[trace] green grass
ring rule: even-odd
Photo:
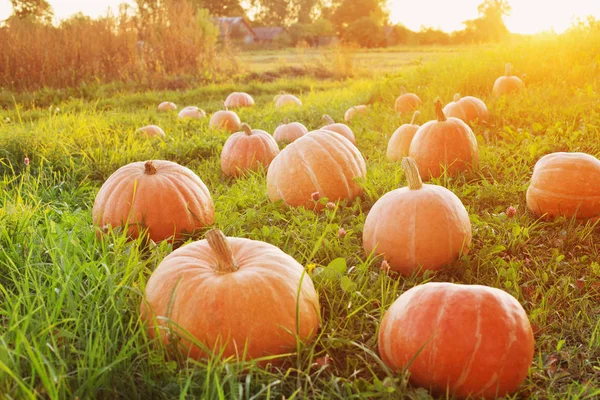
[[[529,374],[515,398],[590,399],[600,397],[600,229],[595,223],[562,219],[548,222],[536,219],[525,207],[525,193],[534,163],[543,155],[555,151],[583,151],[600,157],[599,61],[597,53],[599,34],[515,43],[507,47],[477,48],[380,77],[340,81],[322,81],[306,78],[234,86],[253,93],[258,106],[240,112],[241,119],[270,133],[286,117],[316,129],[324,112],[339,120],[350,105],[370,103],[372,112],[351,123],[368,168],[364,197],[319,213],[271,204],[266,195],[265,174],[254,174],[237,180],[225,179],[219,171],[219,152],[228,134],[208,129],[207,121],[181,121],[173,114],[158,114],[154,109],[162,99],[215,111],[234,84],[212,85],[185,92],[132,93],[116,89],[96,89],[89,93],[50,91],[4,97],[0,117],[0,397],[12,399],[43,398],[60,399],[283,398],[385,398],[430,399],[428,391],[410,386],[405,375],[390,373],[378,359],[376,330],[383,313],[404,290],[428,280],[497,286],[519,299],[536,328],[535,358]],[[283,368],[263,370],[254,365],[212,360],[200,362],[166,357],[166,351],[148,338],[138,314],[146,279],[173,247],[163,242],[150,250],[139,241],[129,242],[120,234],[99,242],[92,225],[91,210],[96,192],[107,177],[123,164],[148,159],[169,159],[193,169],[210,188],[216,207],[216,225],[227,234],[273,243],[305,265],[316,264],[312,276],[320,297],[323,320],[317,340],[286,360]],[[362,228],[369,209],[384,193],[406,184],[400,165],[385,160],[385,147],[394,129],[411,118],[394,115],[392,105],[401,84],[424,98],[422,122],[433,118],[433,102],[438,95],[448,102],[454,92],[478,96],[487,102],[493,120],[474,129],[480,145],[481,169],[433,181],[450,189],[463,201],[471,216],[474,237],[472,251],[439,273],[405,278],[380,272],[380,259],[365,258],[361,245]],[[512,62],[518,75],[526,73],[527,90],[513,98],[497,100],[490,96],[491,87],[506,61]],[[272,97],[283,89],[299,94],[305,106],[285,112],[272,108]],[[168,132],[166,140],[145,140],[135,135],[135,128],[154,122]],[[508,218],[504,212],[509,205],[517,208],[516,217]],[[314,362],[329,354],[331,364],[322,367]],[[344,269],[341,275],[324,273],[327,267]],[[337,236],[340,226],[349,233],[343,239]],[[22,161],[27,155],[32,162],[27,168]]]

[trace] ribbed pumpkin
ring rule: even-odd
[[[327,130],[335,132],[340,134],[345,137],[349,140],[354,144],[356,144],[356,140],[354,134],[350,128],[346,125],[341,123],[337,123],[328,115],[323,115],[322,119],[328,125],[323,126],[320,130]]]
[[[395,111],[401,114],[413,112],[417,109],[422,105],[422,101],[419,96],[413,93],[408,93],[404,87],[401,87],[401,94],[395,101],[394,107]]]
[[[401,125],[393,134],[389,140],[386,155],[390,161],[399,161],[408,156],[410,145],[414,136],[419,128],[419,125],[415,125],[416,118],[420,117],[420,112],[416,111],[413,115],[412,119],[410,123]]]
[[[226,107],[230,108],[247,107],[253,106],[255,103],[253,98],[248,93],[242,92],[234,92],[229,94],[226,99],[224,103]]]
[[[363,244],[366,254],[381,254],[393,270],[407,276],[415,272],[420,274],[427,270],[438,270],[457,259],[460,254],[468,253],[472,235],[471,226],[468,213],[458,197],[444,187],[435,185],[423,185],[416,164],[411,158],[404,158],[402,163],[408,182],[408,186],[390,192],[381,197],[373,206],[366,219],[363,232]]]
[[[178,113],[178,117],[182,119],[186,118],[201,119],[206,117],[206,115],[205,111],[195,106],[189,106],[184,108]]]
[[[149,125],[140,128],[136,131],[149,137],[159,136],[160,137],[165,137],[166,135],[165,133],[159,126],[155,125]]]
[[[383,361],[394,371],[403,371],[406,367],[410,374],[410,380],[413,384],[431,389],[434,393],[445,398],[447,393],[462,398],[482,398],[491,399],[500,398],[515,392],[527,376],[534,355],[534,339],[532,329],[526,313],[515,298],[502,290],[485,286],[430,282],[412,288],[401,295],[385,314],[379,328],[378,347]]]
[[[448,117],[453,117],[458,118],[469,124],[477,119],[480,123],[489,119],[489,112],[484,102],[476,97],[470,96],[462,97],[457,93],[454,97],[453,102],[448,103],[443,110],[444,114]]]
[[[291,122],[290,124],[286,118],[283,124],[278,126],[274,132],[273,136],[278,143],[291,143],[305,134],[308,133],[308,129],[302,124],[298,122]]]
[[[276,108],[280,108],[290,106],[300,106],[302,105],[302,101],[294,95],[288,94],[282,93],[284,94],[277,95],[274,100],[275,100],[275,106]]]
[[[242,124],[242,132],[238,132],[231,135],[227,140],[222,150],[220,160],[222,172],[228,176],[238,176],[247,171],[257,171],[263,168],[267,168],[273,159],[279,152],[278,146],[274,138],[268,133],[262,130],[252,130],[248,124]]]
[[[179,239],[214,222],[214,206],[208,189],[199,177],[189,169],[173,162],[161,160],[135,162],[121,167],[106,180],[96,197],[93,209],[93,218],[96,226],[103,228],[109,225],[114,228],[127,226],[130,237],[137,238],[140,233],[147,229],[149,238],[156,242],[171,238]]]
[[[499,97],[503,95],[509,94],[520,91],[524,86],[524,84],[521,79],[516,76],[512,76],[512,66],[509,62],[505,66],[505,76],[498,77],[495,82],[492,91],[493,95]]]
[[[171,102],[163,102],[159,104],[158,109],[160,111],[169,111],[176,110],[177,108],[176,104]]]
[[[145,290],[145,299],[141,306],[141,316],[147,325],[150,336],[160,335],[160,339],[167,344],[174,339],[180,348],[193,359],[209,358],[213,351],[224,359],[230,357],[247,360],[279,355],[295,351],[297,344],[296,337],[305,342],[310,341],[318,331],[320,318],[319,301],[311,279],[298,262],[275,246],[263,242],[241,238],[225,237],[221,231],[211,230],[206,235],[206,240],[201,240],[179,248],[165,258],[151,275]],[[202,348],[192,342],[190,336],[202,344]],[[276,365],[282,360],[271,360]]]
[[[241,128],[241,121],[239,117],[235,112],[231,111],[225,106],[225,110],[221,110],[214,113],[211,117],[209,123],[209,127],[213,129],[225,129],[231,132],[238,132]]]
[[[582,153],[572,153],[558,152],[544,156],[536,163],[526,197],[528,208],[538,216],[544,215],[551,218],[559,216],[572,217],[583,219],[600,217],[600,160],[588,154]]]
[[[355,117],[359,114],[366,113],[368,110],[366,105],[357,105],[359,106],[354,106],[350,108],[345,112],[344,119],[347,122],[349,122]]]
[[[267,175],[267,186],[269,198],[273,201],[281,200],[292,207],[304,206],[308,208],[315,208],[313,194],[318,193],[319,197],[326,197],[332,202],[344,199],[353,199],[364,192],[357,179],[365,177],[366,173],[365,161],[358,149],[348,140],[339,134],[331,131],[318,130],[310,132],[289,145],[277,155],[270,165]]]
[[[426,123],[418,129],[410,145],[409,154],[416,162],[423,179],[429,179],[433,177],[439,177],[445,169],[450,175],[463,171],[469,170],[477,165],[479,158],[477,141],[470,127],[460,119],[452,117],[446,118],[442,109],[442,105],[439,99],[435,103],[435,108],[438,119]]]

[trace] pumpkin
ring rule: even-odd
[[[600,217],[600,160],[588,154],[582,153],[572,153],[559,152],[545,155],[536,163],[526,196],[527,206],[536,216],[544,216],[552,218],[559,216],[572,217],[583,219],[595,218]]]
[[[205,111],[197,107],[193,106],[189,106],[184,108],[178,113],[178,117],[182,119],[187,118],[201,119],[206,117],[206,115]]]
[[[499,97],[503,95],[510,94],[515,92],[519,92],[524,86],[523,81],[519,77],[515,76],[511,76],[512,72],[512,66],[509,62],[505,66],[505,76],[502,76],[496,79],[492,91],[493,95]]]
[[[478,165],[478,145],[475,137],[470,127],[460,119],[452,117],[447,118],[444,113],[439,99],[434,103],[437,116],[437,120],[427,122],[418,129],[413,138],[409,150],[409,154],[416,162],[423,179],[429,179],[433,177],[440,177],[445,169],[450,176],[462,171],[469,170]]]
[[[363,114],[367,112],[367,106],[365,105],[357,105],[359,106],[354,106],[350,108],[345,112],[344,119],[347,122],[351,121],[351,120],[359,114]]]
[[[415,272],[420,274],[427,270],[438,270],[454,261],[462,254],[468,253],[472,235],[471,226],[468,213],[458,197],[442,186],[423,184],[415,161],[410,158],[406,158],[401,162],[408,180],[408,186],[388,192],[375,203],[366,218],[363,233],[363,244],[366,254],[381,254],[393,270],[405,275],[410,275]]]
[[[244,92],[234,92],[229,94],[226,99],[224,103],[226,107],[232,108],[243,107],[249,107],[255,105],[254,99],[248,94]]]
[[[318,331],[320,318],[319,301],[311,279],[298,262],[275,246],[259,241],[242,238],[226,237],[218,230],[212,230],[206,233],[206,238],[177,249],[165,258],[151,275],[145,288],[145,300],[141,306],[141,315],[152,338],[158,335],[165,344],[175,341],[192,359],[203,359],[215,354],[225,359],[231,357],[247,360],[282,355],[297,350],[297,337],[304,342],[310,341]]]
[[[208,189],[199,177],[189,169],[173,162],[161,160],[135,162],[121,167],[107,179],[96,196],[92,212],[95,225],[101,228],[110,227],[122,227],[127,229],[130,238],[136,238],[147,230],[148,237],[156,242],[171,238],[175,240],[182,238],[214,222],[214,206]]]
[[[289,123],[286,117],[283,124],[278,126],[274,132],[273,136],[277,143],[291,143],[305,134],[308,133],[308,129],[302,124],[298,122],[293,122]]]
[[[349,140],[356,145],[356,140],[354,135],[351,129],[347,125],[340,123],[336,123],[331,117],[327,115],[323,115],[322,119],[328,124],[324,126],[320,130],[327,130],[335,132],[340,134],[345,137]]]
[[[462,97],[457,93],[454,97],[453,102],[448,103],[443,110],[444,114],[448,117],[453,117],[458,118],[469,124],[475,121],[483,122],[489,120],[489,112],[484,102],[476,97],[470,96]]]
[[[401,295],[386,312],[379,327],[378,344],[379,352],[385,364],[395,371],[409,370],[411,383],[431,389],[435,394],[445,397],[447,393],[462,398],[481,398],[492,399],[501,398],[516,391],[527,376],[534,355],[534,339],[532,329],[526,313],[518,301],[511,295],[499,289],[485,286],[430,282],[412,288]]]
[[[176,110],[177,108],[176,104],[171,102],[163,102],[159,104],[158,109],[160,111],[169,111]]]
[[[159,126],[155,125],[149,125],[140,128],[135,132],[141,133],[149,137],[159,136],[160,137],[165,137],[166,135],[165,133]]]
[[[242,174],[246,171],[257,171],[263,168],[267,168],[273,159],[279,152],[278,146],[274,138],[267,132],[260,130],[252,130],[248,124],[242,124],[242,132],[238,132],[231,135],[227,140],[221,152],[221,168],[223,173],[227,176],[238,176]]]
[[[225,110],[221,110],[214,113],[211,117],[209,121],[209,127],[213,129],[225,129],[231,132],[235,132],[241,130],[241,121],[239,117],[235,112],[228,110],[227,106],[225,106]]]
[[[419,128],[419,125],[414,124],[416,120],[420,115],[420,111],[415,111],[410,123],[401,125],[393,134],[389,140],[386,155],[390,161],[399,161],[408,156],[410,145],[414,136]]]
[[[401,86],[401,94],[395,101],[394,107],[395,111],[401,114],[412,112],[421,106],[422,102],[419,96],[413,93],[407,93],[405,88]]]
[[[275,106],[276,108],[280,108],[290,106],[302,106],[302,101],[298,98],[296,96],[289,94],[283,93],[281,94],[276,96],[274,100],[275,100]]]
[[[277,155],[270,165],[267,175],[267,185],[268,195],[271,201],[281,200],[286,204],[295,207],[303,206],[312,208],[316,207],[312,196],[316,193],[318,197],[326,197],[332,202],[344,199],[353,199],[364,192],[356,178],[364,178],[366,174],[366,168],[365,161],[359,150],[347,139],[339,134],[331,131],[318,130],[310,132],[289,145]]]

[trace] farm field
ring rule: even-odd
[[[0,118],[0,397],[11,399],[47,398],[54,399],[292,399],[451,398],[409,384],[407,374],[391,372],[378,354],[377,331],[384,313],[403,292],[425,282],[450,282],[498,287],[516,298],[527,313],[535,332],[535,354],[528,376],[512,398],[557,399],[592,399],[600,397],[600,228],[597,222],[566,219],[541,220],[526,209],[525,195],[536,160],[551,152],[570,151],[600,156],[599,33],[575,32],[560,37],[518,42],[505,46],[465,48],[445,54],[425,53],[419,66],[408,66],[413,57],[384,52],[372,53],[385,60],[382,73],[345,80],[320,80],[309,77],[282,80],[209,85],[186,91],[126,92],[100,87],[80,98],[51,90],[28,94],[3,95]],[[192,169],[208,187],[215,205],[215,226],[228,235],[264,241],[279,247],[305,267],[319,295],[322,321],[316,339],[287,356],[280,367],[263,368],[251,362],[237,363],[227,360],[196,361],[168,355],[168,350],[148,336],[139,313],[149,275],[174,248],[170,243],[148,244],[116,232],[99,241],[92,220],[91,208],[101,184],[118,168],[134,161],[170,160]],[[407,184],[400,164],[386,160],[387,141],[397,127],[410,121],[410,115],[399,117],[392,107],[402,85],[423,99],[419,124],[435,118],[433,103],[438,96],[447,104],[456,92],[484,99],[491,113],[490,122],[473,127],[479,146],[480,164],[477,170],[431,180],[455,193],[468,210],[473,232],[471,250],[439,272],[405,277],[381,269],[382,258],[365,256],[362,240],[365,219],[375,202],[388,192]],[[362,197],[318,212],[269,202],[264,171],[233,179],[222,176],[219,157],[229,132],[208,128],[208,120],[179,120],[176,112],[160,113],[155,109],[161,101],[174,101],[178,106],[197,105],[212,115],[232,91],[245,91],[253,95],[257,106],[239,110],[241,121],[270,133],[287,118],[317,130],[324,113],[339,121],[352,105],[369,104],[369,112],[349,122],[368,168]],[[515,74],[523,77],[527,89],[513,96],[496,99],[490,93],[495,79],[503,74],[505,62],[512,62]],[[272,98],[283,90],[302,98],[302,108],[275,109]],[[159,125],[167,133],[165,138],[143,138],[135,130],[149,124]],[[251,54],[257,71],[269,70],[276,54]],[[211,226],[196,234],[200,240]]]

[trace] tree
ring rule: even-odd
[[[342,32],[353,23],[364,18],[369,18],[379,26],[383,25],[387,20],[388,14],[385,8],[387,0],[343,0],[336,9],[332,17],[332,21],[337,28]],[[366,20],[364,20],[363,25],[367,26]]]
[[[347,42],[352,42],[364,47],[372,48],[373,47],[382,47],[385,43],[385,34],[382,26],[379,25],[377,20],[372,17],[363,17],[356,20],[349,25],[344,32],[343,39]]]
[[[49,22],[53,15],[52,9],[47,0],[10,0],[13,8],[13,16],[14,16],[20,19],[24,19],[28,18],[32,20]]]
[[[506,37],[509,32],[504,23],[504,17],[510,14],[511,8],[506,0],[486,0],[478,6],[479,17],[473,20],[464,21],[465,29],[464,34],[459,34],[460,37],[480,42],[485,41],[497,41]]]
[[[244,10],[240,4],[240,0],[189,0],[192,5],[197,9],[203,8],[208,10],[212,15],[219,17],[230,17],[245,16]]]

